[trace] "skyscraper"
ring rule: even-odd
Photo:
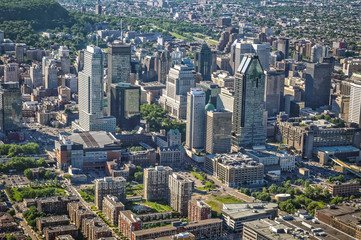
[[[58,74],[57,76],[58,71],[57,68],[55,64],[56,64],[54,60],[50,60],[52,61],[48,61],[45,67],[44,83],[44,87],[47,89],[57,89],[58,85]]]
[[[108,115],[110,116],[112,111],[112,107],[115,104],[119,104],[119,102],[113,103],[110,97],[111,84],[124,83],[130,83],[131,59],[131,45],[122,44],[116,41],[116,43],[108,45],[108,81],[107,85],[108,107]]]
[[[30,68],[30,76],[32,83],[33,88],[36,88],[42,86],[42,71],[41,66],[37,65],[38,64],[33,64]]]
[[[0,91],[0,131],[4,132],[9,131],[19,130],[21,126],[22,112],[22,95],[19,86],[19,82],[5,82],[7,83],[2,83]]]
[[[217,111],[214,107],[210,106],[211,102],[206,105],[206,124],[205,148],[206,152],[210,154],[221,153],[229,153],[231,149],[231,143],[232,121],[232,113],[224,110]]]
[[[330,98],[331,80],[331,76],[333,69],[333,58],[324,58],[322,62],[318,63],[306,63],[305,76],[305,102],[306,106],[315,109],[325,105],[329,105]]]
[[[265,81],[265,99],[264,97],[266,109],[267,113],[268,111],[268,116],[274,116],[280,112],[281,106],[281,102],[283,97],[284,91],[285,72],[281,70],[271,70],[273,71],[268,71],[266,72]]]
[[[278,52],[279,50],[282,54],[282,59],[288,59],[289,55],[289,39],[287,38],[283,38],[283,37],[278,39]]]
[[[204,80],[211,80],[211,75],[213,71],[212,67],[213,61],[213,53],[206,43],[204,42],[199,50],[195,53],[195,57],[194,61],[195,65],[195,71],[201,74]]]
[[[24,62],[24,58],[25,44],[19,43],[15,45],[15,55],[17,63],[22,63]]]
[[[19,65],[16,63],[8,63],[10,64],[6,64],[4,70],[4,82],[18,82],[19,84]]]
[[[169,188],[168,184],[169,180],[169,174],[170,176],[173,172],[172,168],[165,166],[157,166],[154,168],[148,168],[144,169],[144,199],[148,201],[168,201],[169,197]]]
[[[356,81],[355,79],[355,81],[351,83],[350,99],[349,108],[348,120],[349,122],[357,124],[360,128],[361,124],[361,81]]]
[[[192,181],[177,173],[172,173],[174,174],[169,175],[169,180],[170,202],[170,206],[177,212],[181,214],[181,216],[187,216],[188,212],[188,203],[190,199],[191,201],[191,196],[193,188],[193,183]]]
[[[172,117],[179,119],[186,119],[187,105],[187,92],[195,86],[195,82],[194,75],[191,68],[184,65],[176,65],[172,68],[171,68],[167,77],[166,88],[163,93],[159,100],[159,104],[161,105],[163,109],[167,110]]]
[[[93,46],[88,46],[86,51],[84,53],[84,69],[79,74],[79,123],[73,122],[74,127],[84,131],[104,131],[115,132],[116,120],[114,117],[104,117],[103,112],[103,95],[104,97],[103,88],[103,54],[100,48]]]
[[[169,52],[170,51],[164,50],[160,52],[158,52],[157,64],[156,62],[156,64],[158,76],[158,82],[165,84],[166,83],[166,79],[172,64],[171,56]]]
[[[265,76],[259,60],[257,56],[249,55],[242,59],[242,61],[236,73],[235,80],[235,88],[234,101],[232,133],[233,137],[232,144],[235,149],[242,147],[246,147],[258,145],[264,145],[266,137],[263,125],[264,109]]]
[[[59,59],[61,63],[61,67],[63,74],[67,74],[70,73],[70,65],[69,50],[67,46],[60,46],[59,51]]]
[[[139,86],[134,86],[129,83],[119,83],[115,84],[111,84],[110,95],[108,99],[109,103],[108,107],[111,110],[110,115],[116,118],[116,125],[123,129],[134,129],[140,122],[140,111],[141,91]]]
[[[312,62],[316,63],[320,61],[323,56],[323,50],[324,50],[322,46],[318,45],[314,45],[311,49],[311,62]]]
[[[204,136],[205,114],[205,94],[202,89],[195,88],[190,90],[187,97],[187,114],[186,137],[186,147],[190,149],[199,149],[204,148]]]
[[[269,63],[270,55],[270,44],[268,43],[260,43],[258,39],[248,39],[240,42],[236,42],[233,46],[234,49],[232,50],[231,57],[233,64],[232,68],[234,69],[234,72],[236,72],[243,58],[247,55],[253,54],[258,56],[260,62],[264,70],[268,70],[270,62]]]

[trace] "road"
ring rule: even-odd
[[[97,215],[98,219],[103,222],[108,229],[111,230],[111,231],[113,235],[116,239],[120,239],[118,235],[114,232],[114,230],[107,225],[96,213],[96,212],[92,210],[89,206],[89,203],[88,203],[83,199],[75,188],[70,184],[68,184],[68,188],[74,195],[78,196],[80,200],[87,209],[92,212],[96,215]]]

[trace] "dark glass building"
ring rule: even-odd
[[[1,84],[0,95],[0,130],[3,132],[13,131],[17,131],[21,127],[22,111],[22,95],[19,86],[18,82],[7,82]]]
[[[202,45],[200,50],[195,53],[195,57],[194,61],[195,65],[195,71],[201,74],[204,80],[211,80],[212,68],[213,57],[213,53],[206,43],[204,42]]]

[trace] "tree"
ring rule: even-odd
[[[6,236],[6,240],[17,240],[17,239],[13,234],[7,233]]]
[[[142,182],[143,180],[143,172],[136,172],[134,175],[136,183],[137,182]]]
[[[69,174],[65,174],[64,173],[63,178],[67,179],[71,179],[71,175]]]
[[[30,169],[26,169],[25,171],[24,169],[24,176],[30,180],[34,179],[33,178],[33,175]]]
[[[274,184],[272,184],[268,189],[269,192],[273,194],[276,194],[277,192],[277,186]]]

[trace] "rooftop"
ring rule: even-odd
[[[80,144],[84,146],[84,148],[103,148],[107,145],[111,145],[116,143],[117,139],[111,134],[104,131],[92,131],[90,132],[72,133],[72,134],[68,136],[64,135],[61,136],[62,139],[72,141],[72,142]]]
[[[290,229],[284,225],[282,224],[278,224],[275,222],[268,219],[264,219],[260,220],[257,220],[244,223],[244,226],[248,227],[256,231],[260,234],[268,239],[282,240],[295,239],[292,234],[289,234]]]
[[[262,202],[260,203],[235,203],[223,204],[223,206],[222,213],[230,216],[233,218],[245,218],[249,216],[254,216],[254,215],[267,213],[268,211],[273,210],[278,208],[278,205],[275,203]]]

